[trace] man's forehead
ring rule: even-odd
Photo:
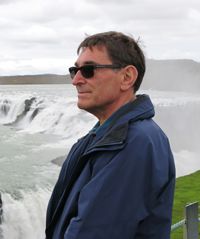
[[[101,61],[109,60],[109,57],[106,48],[101,46],[102,47],[96,46],[92,46],[94,47],[86,47],[82,48],[75,64],[75,65],[92,64],[96,64],[101,63]]]

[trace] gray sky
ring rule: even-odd
[[[200,0],[90,0],[15,0],[0,0],[0,75],[14,75],[50,73],[64,74],[68,73],[68,67],[74,64],[76,57],[76,50],[78,45],[84,38],[86,34],[93,34],[99,32],[112,30],[121,31],[132,36],[136,39],[140,38],[142,42],[142,47],[147,58],[160,59],[191,59],[200,62]]]

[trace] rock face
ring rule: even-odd
[[[61,156],[59,157],[58,157],[52,160],[51,162],[59,166],[63,166],[62,165],[66,158],[66,156]]]

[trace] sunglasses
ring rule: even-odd
[[[97,69],[107,68],[114,69],[118,69],[122,68],[122,66],[116,65],[97,65],[91,64],[89,65],[90,64],[79,67],[70,67],[69,70],[70,75],[72,79],[73,79],[79,70],[80,70],[82,76],[87,79],[90,78],[92,78],[94,75],[94,70]]]

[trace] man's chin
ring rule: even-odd
[[[84,110],[90,113],[96,112],[95,111],[95,107],[91,105],[87,104],[84,104],[80,102],[78,102],[77,105],[79,109]]]
[[[87,105],[80,102],[77,103],[78,108],[83,110],[87,110],[88,106]]]

